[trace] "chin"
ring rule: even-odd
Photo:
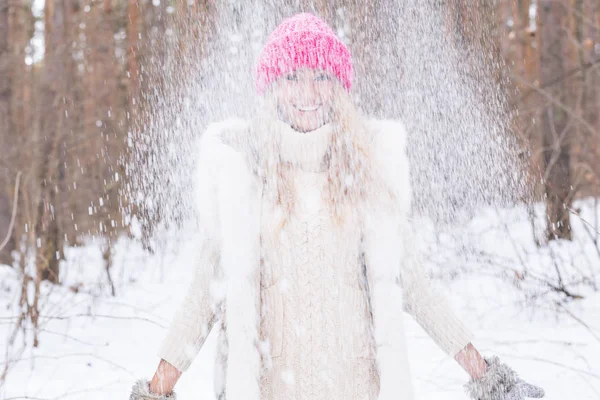
[[[296,130],[300,132],[305,133],[318,129],[318,128],[324,124],[320,125],[310,125],[312,126],[304,125],[297,125],[293,128]]]
[[[322,121],[316,122],[312,121],[310,122],[298,122],[294,124],[293,125],[295,130],[302,132],[309,132],[317,129],[321,127],[327,123],[327,121]]]

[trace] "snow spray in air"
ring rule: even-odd
[[[503,83],[494,78],[494,72],[501,69],[500,61],[488,54],[489,32],[483,30],[482,46],[459,41],[447,26],[447,6],[436,0],[411,0],[401,2],[364,3],[361,10],[340,6],[325,10],[310,5],[304,8],[276,1],[267,1],[255,4],[239,1],[213,5],[202,11],[204,17],[182,19],[176,12],[166,17],[175,28],[157,27],[143,63],[144,94],[142,102],[147,111],[143,123],[131,135],[132,161],[127,170],[134,180],[129,194],[140,208],[143,229],[151,234],[151,242],[157,244],[179,239],[172,232],[193,229],[196,218],[193,203],[194,144],[208,124],[233,116],[250,119],[259,110],[260,102],[253,85],[253,68],[260,50],[268,35],[282,19],[298,12],[311,12],[324,18],[352,51],[355,73],[353,98],[367,116],[402,119],[407,127],[414,210],[439,222],[452,222],[484,204],[505,204],[522,197],[525,192],[521,169],[515,155],[515,141],[510,131],[511,117],[506,104]]]

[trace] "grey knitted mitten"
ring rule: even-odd
[[[139,379],[134,385],[130,396],[130,400],[176,400],[176,395],[173,391],[170,395],[159,395],[151,392],[149,388],[149,382],[144,379]]]
[[[536,386],[527,383],[518,377],[517,373],[505,364],[501,363],[496,355],[491,357],[483,357],[487,365],[487,369],[484,375],[477,379],[471,379],[464,387],[468,395],[475,400],[522,400],[526,398],[540,398],[544,397],[544,390]]]

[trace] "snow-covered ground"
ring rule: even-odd
[[[600,292],[592,289],[593,284],[600,284],[600,257],[592,241],[594,220],[591,199],[577,204],[589,225],[585,225],[579,217],[573,217],[576,242],[555,242],[539,249],[535,246],[527,212],[520,208],[501,210],[483,209],[470,221],[437,234],[425,220],[418,221],[435,289],[446,294],[460,316],[475,333],[474,345],[484,354],[497,354],[526,380],[543,387],[549,400],[600,399]],[[159,361],[155,353],[176,307],[182,299],[191,277],[195,248],[192,239],[185,242],[177,252],[150,257],[135,241],[121,240],[116,248],[112,274],[117,296],[111,297],[98,243],[90,242],[87,246],[69,249],[63,271],[63,287],[44,287],[44,300],[40,320],[39,348],[31,349],[32,333],[28,332],[23,353],[23,336],[19,333],[12,345],[7,342],[13,332],[19,291],[19,279],[9,266],[0,266],[0,348],[3,353],[0,376],[8,361],[10,366],[5,384],[0,388],[0,399],[126,399],[133,382],[140,377],[150,377]],[[407,314],[408,347],[417,399],[453,400],[466,399],[461,386],[469,377],[455,361],[446,356]],[[176,388],[180,399],[212,399],[212,363],[216,341],[212,334],[189,371],[184,374]],[[564,295],[548,288],[561,282],[570,293],[581,295],[583,299],[564,302]],[[543,209],[538,205],[536,231],[541,238]]]

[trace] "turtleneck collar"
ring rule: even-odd
[[[331,123],[326,124],[315,130],[303,133],[294,129],[288,124],[282,121],[278,120],[278,137],[281,159],[297,166],[306,171],[315,172],[323,172],[326,168],[324,161],[324,157],[330,143],[330,138],[333,131]]]

